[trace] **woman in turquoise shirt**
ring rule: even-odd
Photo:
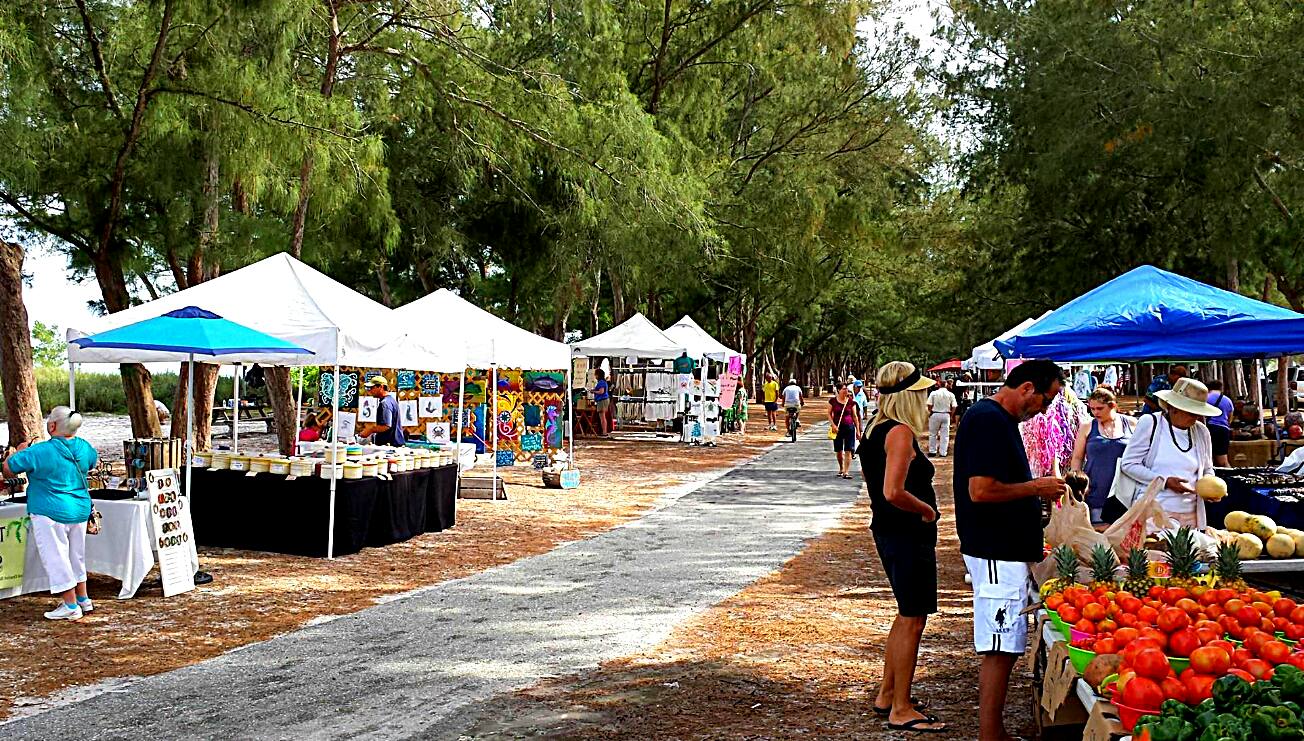
[[[86,482],[86,475],[97,463],[97,453],[90,444],[75,436],[82,423],[82,416],[66,406],[54,407],[47,419],[48,440],[28,446],[11,455],[4,464],[4,473],[8,478],[21,473],[28,474],[27,511],[31,521],[31,530],[41,561],[50,580],[50,592],[63,598],[60,605],[44,615],[51,620],[76,620],[94,609],[86,590],[85,548],[86,526],[93,510]]]

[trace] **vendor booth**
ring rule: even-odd
[[[202,545],[235,545],[273,551],[284,550],[291,530],[301,539],[300,529],[320,511],[325,534],[314,547],[291,550],[334,557],[337,542],[350,547],[396,541],[421,530],[438,529],[452,523],[452,512],[438,513],[446,479],[455,478],[460,449],[437,443],[417,443],[417,449],[361,446],[347,442],[357,435],[357,424],[375,412],[374,398],[358,392],[371,375],[384,375],[395,392],[430,388],[432,400],[460,390],[466,355],[464,342],[424,343],[408,335],[390,310],[283,253],[201,284],[68,331],[71,379],[80,363],[172,362],[189,357],[166,347],[116,347],[77,342],[94,333],[104,333],[187,307],[197,307],[286,342],[294,351],[227,352],[217,362],[248,362],[285,366],[317,365],[331,370],[320,375],[322,415],[330,414],[323,444],[301,446],[299,457],[284,459],[277,452],[257,456],[197,450],[189,470],[197,542]],[[247,512],[256,511],[265,523],[269,501],[287,507],[286,518],[268,526],[264,538],[251,542]],[[426,430],[416,399],[401,401],[403,428],[413,434]],[[388,539],[371,530],[370,517],[387,506],[392,524],[407,511],[406,525],[391,527]],[[369,486],[378,492],[370,509],[362,506],[350,490]],[[250,500],[251,492],[265,490],[264,483],[287,495],[283,498],[267,497]],[[366,538],[357,538],[359,512],[366,509]],[[423,486],[400,486],[405,475],[424,479]],[[438,477],[421,472],[441,465],[448,470]],[[214,526],[226,515],[230,527]],[[428,514],[431,501],[436,503],[434,518]]]
[[[393,311],[400,324],[417,340],[429,344],[451,341],[448,330],[455,330],[466,346],[467,399],[458,401],[456,418],[463,421],[457,432],[475,445],[476,453],[490,455],[493,479],[499,467],[529,464],[539,468],[573,460],[573,441],[568,452],[562,453],[570,434],[571,349],[566,344],[541,337],[481,309],[447,289],[441,289]]]
[[[574,360],[576,385],[584,389],[584,395],[577,397],[576,410],[577,429],[596,432],[597,412],[587,394],[595,382],[594,374],[603,359],[607,360],[612,376],[609,380],[615,425],[620,428],[668,431],[679,415],[678,400],[680,396],[674,360],[686,355],[686,349],[668,336],[640,312],[621,324],[593,337],[570,344]]]
[[[691,391],[686,402],[682,403],[684,416],[681,437],[686,442],[711,442],[736,415],[735,404],[742,379],[745,356],[721,343],[704,330],[690,316],[686,315],[665,330],[665,334],[673,341],[683,346],[688,357],[697,362],[697,373],[690,381]],[[677,379],[677,386],[684,386],[686,379]]]

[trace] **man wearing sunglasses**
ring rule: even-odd
[[[980,741],[1001,741],[1010,738],[1003,725],[1003,714],[1011,669],[1027,647],[1027,622],[1020,614],[1036,589],[1031,583],[1031,565],[1042,560],[1041,500],[1057,500],[1068,488],[1058,476],[1033,479],[1018,424],[1045,410],[1063,386],[1062,372],[1053,362],[1033,360],[1014,368],[996,394],[973,405],[963,417],[956,434],[954,478],[955,520],[962,553],[973,584],[975,650],[981,655],[979,682]]]

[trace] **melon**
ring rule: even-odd
[[[1274,558],[1289,558],[1295,556],[1296,548],[1295,542],[1291,536],[1284,534],[1274,534],[1266,541],[1266,549],[1269,555]]]
[[[1227,495],[1227,485],[1222,479],[1216,476],[1205,476],[1196,481],[1195,488],[1197,495],[1206,501],[1219,501]]]
[[[1246,523],[1250,516],[1248,512],[1238,511],[1230,511],[1224,518],[1224,525],[1227,530],[1238,533],[1245,532]]]
[[[1253,534],[1265,541],[1276,534],[1276,523],[1270,518],[1263,515],[1253,515],[1247,520],[1244,532]]]
[[[1289,535],[1292,539],[1296,547],[1295,554],[1296,557],[1304,557],[1304,531],[1293,529],[1287,529],[1286,535]]]
[[[1237,535],[1236,545],[1240,558],[1244,560],[1250,560],[1258,558],[1261,554],[1263,550],[1263,543],[1257,536],[1247,533],[1241,533]]]

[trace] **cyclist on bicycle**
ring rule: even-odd
[[[790,378],[788,384],[782,391],[783,403],[788,416],[789,424],[791,424],[793,418],[797,417],[801,407],[804,407],[804,399],[801,387],[797,383],[796,378]]]

